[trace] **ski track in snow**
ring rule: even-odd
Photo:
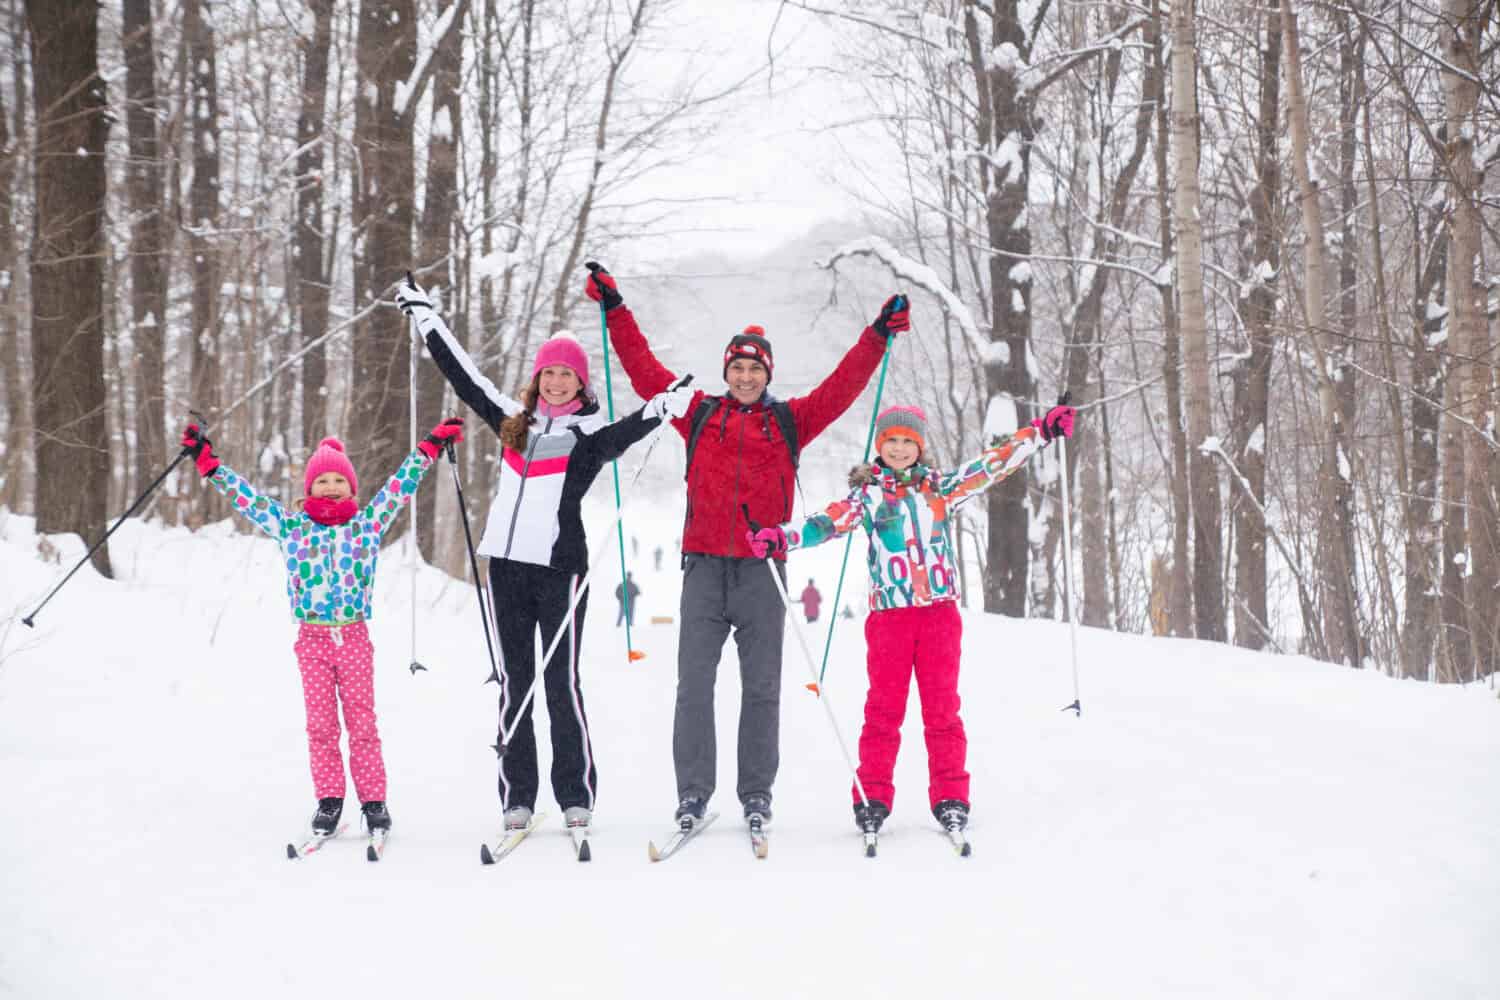
[[[852,823],[848,776],[791,634],[785,644],[781,764],[768,862],[749,852],[733,793],[738,681],[732,642],[719,669],[719,823],[665,864],[648,863],[646,841],[669,834],[674,800],[670,742],[676,628],[647,622],[676,609],[679,503],[626,512],[626,532],[641,537],[636,644],[648,657],[632,666],[614,621],[615,551],[597,576],[582,665],[601,788],[589,866],[577,863],[549,791],[546,712],[536,714],[547,824],[497,867],[480,866],[477,846],[499,834],[494,755],[495,705],[471,584],[420,570],[418,656],[430,671],[409,675],[411,575],[399,548],[382,556],[376,595],[377,700],[395,827],[384,860],[368,864],[357,826],[310,858],[288,862],[283,851],[313,810],[293,638],[274,544],[215,524],[197,534],[130,522],[110,541],[118,582],[82,570],[27,630],[18,623],[83,551],[77,539],[59,539],[61,566],[39,560],[30,519],[0,514],[0,780],[7,818],[0,828],[0,997],[296,997],[332,987],[370,997],[650,997],[685,989],[703,997],[906,997],[944,992],[1013,997],[1479,998],[1500,996],[1500,859],[1492,845],[1500,814],[1492,773],[1500,743],[1500,703],[1489,689],[1427,686],[1289,657],[1080,629],[1082,718],[1058,710],[1072,699],[1066,626],[967,613],[962,688],[973,778],[973,858],[958,860],[926,809],[926,758],[914,689],[906,720],[894,812],[871,862]],[[838,627],[825,689],[850,744],[857,739],[864,690],[862,616]],[[816,575],[830,610],[841,544],[793,555],[791,583]],[[858,607],[865,591],[858,543],[843,599]],[[650,568],[655,544],[665,547],[662,573]],[[826,618],[809,636],[821,651]],[[601,504],[586,523],[608,522]]]

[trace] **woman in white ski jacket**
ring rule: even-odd
[[[566,333],[553,336],[538,349],[530,379],[517,400],[500,392],[475,366],[420,288],[408,282],[398,290],[397,303],[415,321],[431,356],[460,399],[500,436],[502,444],[498,487],[477,552],[489,557],[490,594],[500,641],[500,733],[515,725],[507,751],[500,759],[499,792],[507,830],[525,829],[532,820],[538,788],[538,771],[530,702],[517,726],[515,715],[535,676],[533,635],[539,625],[546,644],[561,627],[589,563],[579,504],[603,466],[648,434],[665,416],[681,417],[693,399],[693,391],[685,388],[663,391],[633,413],[608,424],[589,390],[588,357],[577,340]],[[581,595],[566,634],[542,670],[553,748],[551,778],[555,797],[569,827],[588,827],[595,799],[597,778],[579,678],[579,654],[587,597]]]

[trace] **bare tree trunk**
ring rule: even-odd
[[[1196,636],[1222,642],[1226,637],[1222,573],[1221,505],[1216,474],[1211,458],[1202,451],[1202,444],[1212,436],[1210,379],[1208,359],[1206,310],[1203,297],[1201,200],[1198,179],[1195,12],[1193,1],[1175,4],[1172,10],[1172,137],[1175,161],[1174,223],[1178,241],[1177,273],[1187,389],[1190,482],[1192,494],[1194,551],[1193,582]]]
[[[1162,364],[1171,455],[1170,479],[1173,502],[1173,548],[1166,589],[1166,634],[1185,637],[1194,635],[1190,551],[1191,501],[1186,434],[1181,391],[1181,332],[1174,287],[1161,283],[1164,351]],[[1153,0],[1152,16],[1146,26],[1146,41],[1150,52],[1149,69],[1144,85],[1157,111],[1155,154],[1157,173],[1157,206],[1161,227],[1162,259],[1169,262],[1175,259],[1176,249],[1172,231],[1172,214],[1168,200],[1171,188],[1168,155],[1170,145],[1168,108],[1166,94],[1166,69],[1162,54],[1162,26],[1165,20],[1160,0]]]
[[[98,66],[98,7],[94,0],[26,0],[33,74],[33,97],[37,131],[34,159],[36,209],[32,255],[32,339],[36,378],[35,411],[37,450],[37,530],[44,533],[74,532],[90,540],[105,531],[110,473],[105,407],[103,310],[104,216],[106,189],[105,148],[108,126],[106,89]],[[108,546],[100,546],[93,558],[94,567],[104,576],[111,576]]]
[[[1450,332],[1456,339],[1455,353],[1467,358],[1450,373],[1450,381],[1463,400],[1462,413],[1474,426],[1494,434],[1497,424],[1492,352],[1485,314],[1486,289],[1476,277],[1481,259],[1479,200],[1482,176],[1475,164],[1475,136],[1482,125],[1476,114],[1481,76],[1480,47],[1495,5],[1474,0],[1444,0],[1440,38],[1447,65],[1457,70],[1442,73],[1447,119],[1447,165],[1450,190],[1452,244],[1448,260]],[[1467,427],[1460,427],[1466,478],[1468,559],[1466,585],[1471,660],[1464,679],[1490,675],[1500,660],[1496,590],[1500,583],[1500,516],[1492,487],[1494,454],[1479,434]]]
[[[144,487],[165,467],[167,456],[164,341],[167,314],[168,258],[166,254],[164,184],[157,126],[160,110],[157,99],[151,0],[124,0],[122,25],[125,61],[130,162],[127,171],[127,191],[132,221],[130,255],[132,342],[138,377],[135,396],[136,481]]]
[[[21,146],[19,131],[12,141],[3,91],[0,91],[0,376],[3,380],[5,431],[3,456],[0,456],[0,505],[16,511],[23,498],[24,455],[26,451],[24,432],[30,404],[21,375],[19,316],[17,312],[18,258],[16,242],[13,197]]]
[[[1031,232],[1027,219],[1030,143],[1034,136],[1033,93],[1021,85],[1018,66],[990,60],[988,53],[1004,45],[1014,46],[1023,62],[1030,59],[1031,43],[1021,19],[1023,4],[1016,0],[1000,0],[991,8],[992,34],[986,46],[978,35],[978,15],[985,6],[976,0],[964,0],[965,32],[979,100],[977,145],[995,165],[982,173],[985,199],[991,312],[991,340],[1006,345],[1004,360],[985,365],[987,395],[1013,401],[1021,426],[1030,418],[1035,389],[1031,374],[1031,285],[1015,267],[1031,255]],[[1029,569],[1029,475],[1024,467],[994,487],[988,502],[988,545],[983,609],[1015,617],[1025,615]]]
[[[192,291],[190,404],[214,422],[221,403],[221,365],[219,359],[219,271],[217,228],[219,216],[219,142],[216,50],[212,25],[207,21],[203,0],[183,0],[183,31],[187,46],[190,94],[188,115],[191,120],[193,173],[189,194],[188,246],[192,261]],[[222,517],[227,510],[211,490],[203,488],[198,516],[208,519]]]
[[[437,266],[437,270],[428,273],[428,286],[438,293],[454,323],[456,335],[463,339],[466,332],[466,310],[461,305],[460,286],[454,279],[457,271],[454,259],[454,225],[458,210],[458,149],[463,137],[459,87],[462,67],[462,38],[457,30],[448,33],[434,54],[433,95],[426,187],[418,261],[423,267]],[[417,372],[417,418],[419,435],[441,419],[445,381],[434,364],[421,364]],[[437,490],[429,489],[418,492],[415,502],[419,549],[427,562],[437,564],[435,521]]]
[[[1248,226],[1242,256],[1246,292],[1238,300],[1248,342],[1248,353],[1234,368],[1234,459],[1250,495],[1240,497],[1241,486],[1236,479],[1235,526],[1235,644],[1262,650],[1270,640],[1267,595],[1267,526],[1264,519],[1270,383],[1276,303],[1281,260],[1275,222],[1281,199],[1281,180],[1277,141],[1280,98],[1281,32],[1275,0],[1270,0],[1261,48],[1258,115],[1256,121],[1256,183],[1250,192]]]
[[[297,196],[295,249],[298,311],[303,345],[321,338],[327,331],[330,297],[331,274],[325,271],[323,201],[325,160],[324,122],[334,0],[306,0],[313,17],[313,35],[302,43],[304,55],[301,111],[298,120]],[[302,445],[309,453],[327,433],[327,348],[319,345],[302,358]]]

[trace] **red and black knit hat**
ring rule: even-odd
[[[773,373],[773,354],[771,346],[762,327],[758,325],[749,325],[743,331],[732,338],[725,350],[723,362],[723,376],[727,381],[727,371],[731,362],[739,357],[761,363],[766,369],[768,383]]]

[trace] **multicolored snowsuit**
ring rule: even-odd
[[[421,450],[414,451],[354,518],[341,525],[322,525],[301,511],[291,511],[259,491],[226,465],[220,464],[208,481],[228,498],[232,507],[279,543],[287,571],[287,590],[293,615],[300,624],[294,647],[303,684],[310,763],[317,798],[345,796],[345,771],[340,751],[339,704],[349,733],[349,767],[360,802],[386,800],[386,776],[374,708],[373,651],[365,623],[372,615],[372,590],[381,537],[411,498],[432,461]]]
[[[955,551],[950,531],[950,513],[1021,466],[1044,445],[1038,430],[1027,426],[989,448],[976,459],[947,474],[919,464],[899,473],[879,463],[855,470],[849,495],[797,526],[784,525],[789,550],[811,547],[863,526],[869,538],[867,561],[871,586],[870,609],[865,628],[869,685],[860,742],[859,780],[870,800],[894,805],[893,773],[911,680],[915,673],[921,702],[928,755],[930,806],[949,799],[969,803],[969,775],[965,768],[967,741],[959,714],[958,676],[962,633]]]

